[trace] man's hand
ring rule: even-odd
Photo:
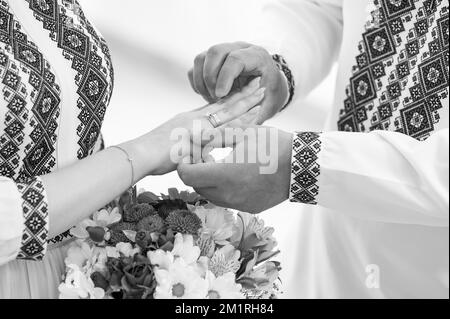
[[[260,124],[275,115],[284,105],[288,99],[288,85],[285,78],[280,71],[272,57],[264,48],[241,42],[236,43],[220,44],[212,47],[207,51],[200,54],[195,58],[194,67],[190,70],[188,74],[190,82],[194,90],[210,103],[214,102],[228,95],[235,90],[240,89],[244,86],[252,79],[259,76],[262,78],[261,82],[261,86],[267,88],[266,95],[264,100],[256,124]]]
[[[234,146],[234,151],[222,161],[193,164],[184,162],[177,167],[179,175],[186,185],[192,186],[198,193],[219,206],[232,208],[251,213],[260,213],[288,199],[289,195],[292,146],[292,134],[271,128],[253,126],[255,127],[247,127],[245,131],[239,128],[223,128],[220,135],[216,132],[215,137],[206,148],[213,146],[218,147],[225,147]],[[228,132],[223,133],[227,130],[233,131],[234,137]],[[236,145],[232,144],[237,140]]]

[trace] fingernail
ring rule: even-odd
[[[259,89],[253,94],[259,96],[264,95],[264,94],[266,90],[266,88],[264,87]]]
[[[255,88],[260,86],[261,78],[262,77],[258,77],[254,79],[249,83],[248,87],[249,86],[251,88]]]
[[[216,97],[220,99],[225,97],[226,95],[226,94],[223,89],[219,88],[217,88],[215,93]]]

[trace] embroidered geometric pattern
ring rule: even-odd
[[[70,232],[70,230],[67,230],[67,231],[48,240],[47,243],[50,245],[57,244],[62,242],[73,237],[73,236]]]
[[[38,49],[21,30],[21,25],[15,21],[6,4],[2,3],[0,7],[0,79],[3,86],[3,97],[7,104],[7,112],[4,118],[4,129],[0,138],[0,175],[8,177],[21,182],[33,176],[49,173],[56,165],[55,155],[56,133],[60,112],[60,90],[50,66]],[[27,101],[31,102],[31,110]]]
[[[339,131],[366,132],[376,130],[387,130],[399,132],[421,140],[427,139],[440,119],[440,110],[449,107],[447,103],[449,94],[449,12],[448,1],[438,0],[375,0],[376,11],[372,12],[373,20],[368,23],[358,48],[359,52],[350,82],[346,90],[347,97],[341,110],[338,125]]]
[[[29,37],[15,17],[9,6],[8,1],[0,1],[0,88],[3,99],[0,104],[0,175],[10,178],[17,183],[26,185],[32,176],[39,176],[52,172],[56,167],[56,144],[59,138],[60,124],[61,92],[56,74],[37,46]],[[78,150],[73,156],[81,159],[91,154],[97,149],[96,144],[101,145],[100,130],[113,87],[113,71],[109,51],[105,42],[86,18],[78,3],[73,0],[25,0],[36,18],[42,22],[45,29],[50,31],[50,39],[60,48],[63,55],[68,61],[67,68],[73,70],[75,89],[79,97],[77,105],[79,124],[74,132],[77,136]],[[71,237],[69,231],[48,240],[48,243],[57,243]],[[28,247],[34,247],[38,238],[35,239]],[[31,240],[29,236],[23,236],[27,240]],[[67,103],[66,107],[75,107]]]
[[[0,175],[8,177],[19,183],[19,188],[25,192],[26,186],[33,177],[49,173],[56,167],[56,152],[57,132],[60,113],[60,88],[56,81],[55,74],[50,65],[36,46],[22,30],[20,23],[15,20],[6,3],[0,3],[0,80],[3,87],[2,92],[7,108],[0,133]],[[18,258],[33,259],[41,259],[46,246],[41,243],[47,236],[47,230],[48,224],[46,212],[47,206],[45,202],[39,203],[33,203],[24,201],[22,205],[26,222],[21,251]],[[42,192],[42,184],[32,181],[27,193],[28,198]]]
[[[24,230],[22,236],[22,244],[17,258],[38,261],[44,257],[47,248],[48,230],[49,225],[48,214],[48,209],[45,191],[41,181],[37,178],[28,180],[24,183],[18,183],[17,186],[23,201],[22,208],[24,216],[25,224]]]
[[[275,54],[272,57],[280,71],[282,71],[286,78],[288,86],[288,89],[289,95],[287,103],[284,105],[282,109],[285,109],[291,102],[294,96],[295,90],[295,81],[292,73],[286,61],[281,55]]]
[[[317,197],[319,193],[318,178],[320,174],[320,166],[318,163],[318,156],[321,150],[320,133],[306,132],[295,133],[293,141],[293,149],[292,153],[291,170],[290,201],[315,205],[317,204]]]
[[[70,61],[72,69],[76,71],[75,82],[78,88],[79,99],[77,105],[80,111],[78,117],[80,123],[77,129],[79,150],[77,155],[80,160],[93,153],[93,149],[99,137],[104,116],[112,94],[114,77],[110,53],[105,41],[96,31],[86,18],[80,6],[76,0],[24,0],[27,1],[36,18],[43,23],[43,27],[50,32],[50,38],[55,41],[66,59]]]

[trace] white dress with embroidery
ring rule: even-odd
[[[48,238],[49,217],[46,193],[39,177],[69,165],[91,154],[100,147],[102,122],[111,96],[113,84],[113,72],[108,47],[95,28],[90,24],[76,0],[12,0],[0,2],[0,298],[54,298],[58,296],[57,288],[63,271],[65,246],[70,237],[68,232],[54,238]]]

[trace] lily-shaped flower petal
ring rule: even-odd
[[[232,245],[228,245],[215,252],[209,263],[209,268],[217,278],[229,272],[233,273],[235,274],[239,269],[241,265],[240,261],[240,255],[241,257],[240,251],[236,250]]]
[[[147,255],[152,265],[156,266],[161,269],[167,270],[171,269],[170,268],[173,264],[175,258],[171,252],[160,250],[152,251],[148,251]]]
[[[202,220],[203,226],[203,233],[208,235],[212,237],[216,244],[225,245],[229,242],[227,241],[233,234],[233,230],[235,223],[235,218],[233,212],[227,209],[215,206],[198,206],[194,208],[194,213]]]
[[[200,256],[201,252],[200,248],[194,245],[194,240],[192,235],[183,235],[178,233],[175,237],[174,247],[171,254],[175,257],[180,257],[189,265],[196,263]]]

